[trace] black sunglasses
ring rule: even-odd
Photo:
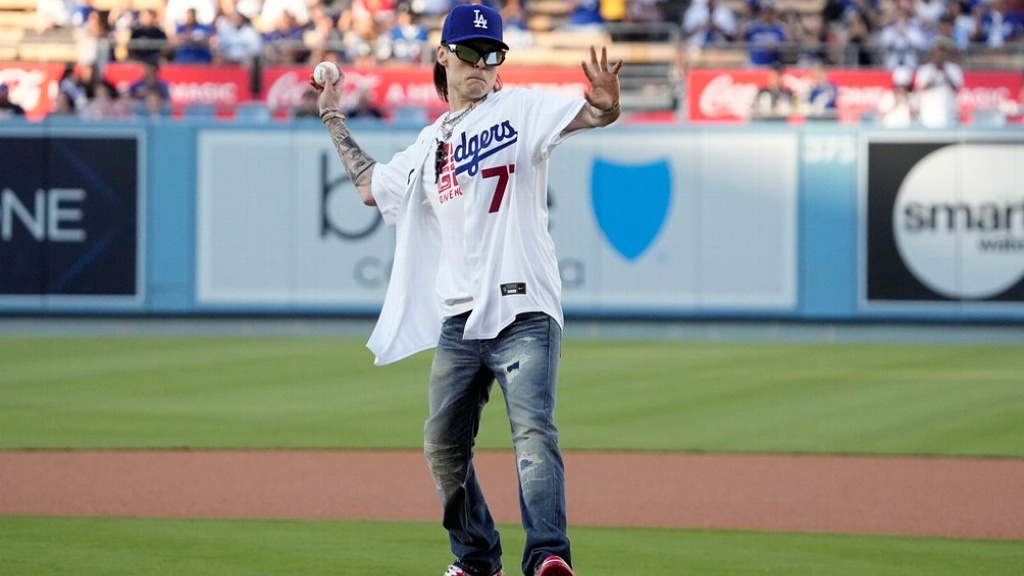
[[[456,55],[459,59],[474,66],[482,57],[486,66],[499,66],[505,61],[506,55],[506,50],[498,50],[487,52],[480,52],[470,46],[459,44],[446,44],[447,48]]]

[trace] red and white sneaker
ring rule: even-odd
[[[443,576],[471,576],[470,574],[460,567],[454,565],[450,565],[446,571]],[[504,576],[504,571],[500,569],[495,573],[491,576]]]
[[[560,557],[553,555],[548,557],[535,569],[535,576],[574,576],[574,573],[570,566]]]

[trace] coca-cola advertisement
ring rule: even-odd
[[[697,69],[690,72],[687,82],[687,119],[692,122],[717,123],[734,123],[745,122],[750,118],[755,98],[759,90],[766,85],[769,73],[765,70],[723,70]],[[862,116],[876,111],[883,100],[891,96],[893,83],[891,73],[885,70],[830,70],[827,77],[839,88],[836,103],[837,119],[841,122],[859,122]],[[963,120],[969,122],[977,110],[1003,110],[1020,106],[1018,99],[1024,79],[1020,73],[966,71],[964,88],[958,93],[958,102]],[[800,99],[807,94],[811,86],[811,72],[802,68],[783,71],[781,83]],[[800,119],[799,109],[795,109],[793,119]]]
[[[64,70],[64,63],[32,63],[22,62],[4,63],[0,62],[0,83],[8,87],[10,100],[25,109],[27,119],[37,119],[46,115],[52,107],[59,82]]]
[[[423,67],[401,68],[345,68],[344,96],[340,107],[345,108],[355,105],[361,93],[370,92],[376,105],[386,110],[399,106],[414,106],[439,109],[444,104],[439,101],[433,86],[431,69]],[[313,68],[298,66],[271,67],[264,69],[261,98],[271,110],[290,109],[298,105],[303,93],[311,89],[309,79]]]

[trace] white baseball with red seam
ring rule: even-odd
[[[339,69],[336,63],[327,61],[323,61],[316,65],[313,72],[313,79],[318,85],[323,87],[333,85],[338,79],[340,75]]]

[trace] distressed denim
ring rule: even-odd
[[[570,546],[567,534],[563,463],[554,418],[556,380],[561,348],[561,328],[555,320],[543,313],[520,314],[515,322],[491,340],[463,340],[462,335],[468,313],[446,319],[434,357],[429,386],[429,418],[425,424],[425,455],[443,507],[443,524],[449,533],[452,551],[461,567],[475,574],[491,575],[501,567],[501,543],[476,476],[472,460],[482,412],[496,380],[505,398],[518,471],[520,511],[526,538],[522,567],[524,574],[533,574],[533,568],[549,555],[556,554],[571,563]]]

